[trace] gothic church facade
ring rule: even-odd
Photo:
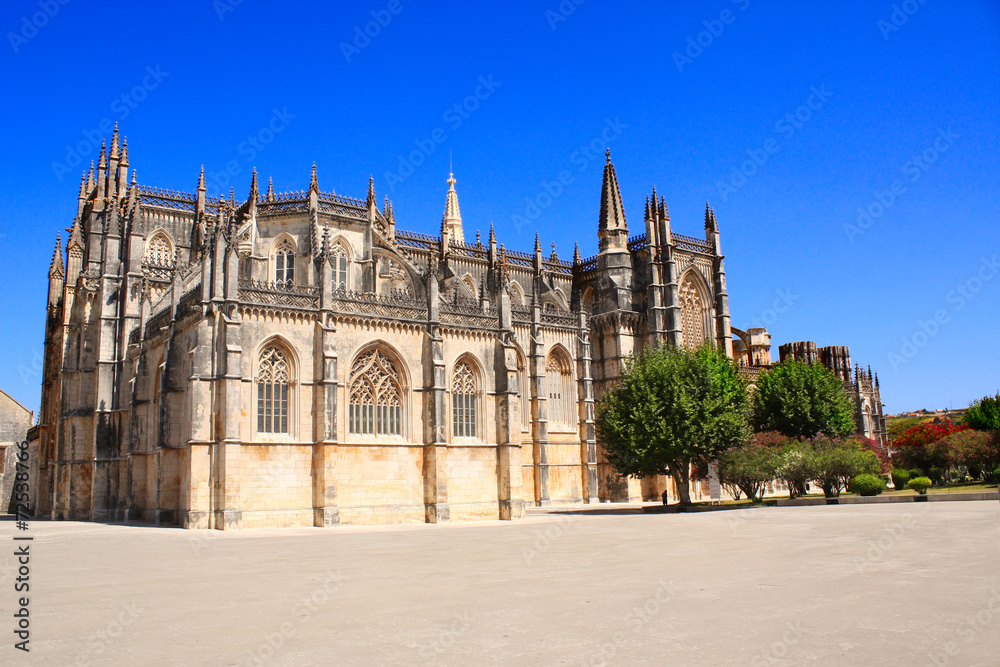
[[[314,165],[308,191],[260,192],[254,171],[247,200],[208,199],[203,174],[194,195],[139,186],[116,128],[110,147],[83,179],[65,253],[58,242],[50,270],[42,401],[39,423],[30,436],[36,469],[35,514],[70,520],[136,520],[214,529],[523,517],[525,506],[569,502],[627,501],[658,496],[666,480],[623,480],[602,459],[594,428],[594,404],[629,354],[656,343],[695,345],[709,339],[734,354],[719,228],[712,209],[706,209],[703,238],[673,233],[665,201],[653,192],[645,208],[644,230],[630,238],[615,171],[608,154],[601,192],[597,256],[567,260],[543,252],[537,237],[532,254],[506,249],[490,228],[487,240],[465,238],[454,180],[450,177],[439,237],[399,230],[388,198],[379,207],[371,180],[364,200],[321,190]],[[770,363],[769,353],[758,343],[753,360]]]

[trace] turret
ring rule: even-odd
[[[53,256],[50,265],[49,276],[48,305],[53,308],[57,306],[62,295],[62,290],[65,279],[65,274],[61,246],[61,237],[58,233]]]
[[[121,158],[118,165],[118,172],[117,176],[118,182],[118,192],[120,196],[125,194],[127,188],[128,178],[128,169],[129,165],[128,156],[127,137],[123,136],[121,154]]]
[[[627,252],[628,231],[619,186],[614,167],[611,161],[610,150],[607,150],[603,179],[598,234],[600,252]]]
[[[442,220],[442,235],[447,234],[451,243],[464,244],[464,234],[458,200],[457,193],[455,187],[456,179],[451,171],[447,180],[449,187],[446,198],[446,205]]]

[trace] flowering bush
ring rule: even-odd
[[[935,450],[927,446],[957,432],[967,430],[967,426],[957,426],[949,420],[942,424],[926,423],[917,425],[907,429],[893,440],[892,444],[897,450],[893,456],[893,463],[899,467],[928,469],[933,468],[944,468],[948,466],[947,454],[939,449]]]
[[[1000,433],[981,431],[970,429],[965,429],[953,433],[927,446],[933,458],[943,458],[949,465],[957,467],[962,466],[966,467],[974,478],[979,478],[984,471],[989,471],[1000,464]]]

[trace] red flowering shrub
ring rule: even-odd
[[[911,427],[892,440],[892,446],[897,449],[892,458],[893,466],[905,468],[919,468],[926,471],[932,468],[947,468],[949,464],[947,453],[938,448],[929,448],[928,446],[954,433],[967,430],[967,426],[956,426],[949,420],[943,424],[925,423]]]
[[[1000,436],[997,432],[979,431],[971,429],[963,429],[955,432],[927,446],[932,456],[936,458],[945,457],[951,466],[966,466],[973,477],[980,477],[984,471],[990,472],[1000,464]]]

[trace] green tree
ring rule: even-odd
[[[977,431],[1000,431],[1000,392],[994,397],[987,396],[981,399],[973,401],[963,417],[962,423]]]
[[[732,495],[738,499],[738,493],[744,493],[753,502],[757,501],[766,484],[776,478],[778,468],[782,461],[782,445],[786,439],[776,432],[756,433],[750,441],[721,453],[719,457],[719,481],[729,489],[738,491]]]
[[[776,430],[791,438],[810,438],[820,434],[830,437],[844,437],[854,432],[854,406],[841,381],[834,373],[819,364],[808,364],[798,361],[786,361],[778,364],[760,376],[753,397],[753,425],[755,432]]]
[[[682,505],[690,505],[689,488],[691,462],[715,459],[720,452],[746,441],[748,434],[749,401],[745,381],[734,362],[709,343],[695,350],[669,346],[648,350],[627,360],[615,385],[605,393],[597,407],[596,421],[606,458],[619,474],[638,478],[669,473],[676,482]]]
[[[811,443],[811,449],[813,480],[817,482],[823,490],[825,497],[838,497],[841,491],[848,488],[852,479],[859,474],[877,475],[881,470],[877,455],[873,452],[864,450],[861,443],[855,439],[841,440],[818,436]]]

